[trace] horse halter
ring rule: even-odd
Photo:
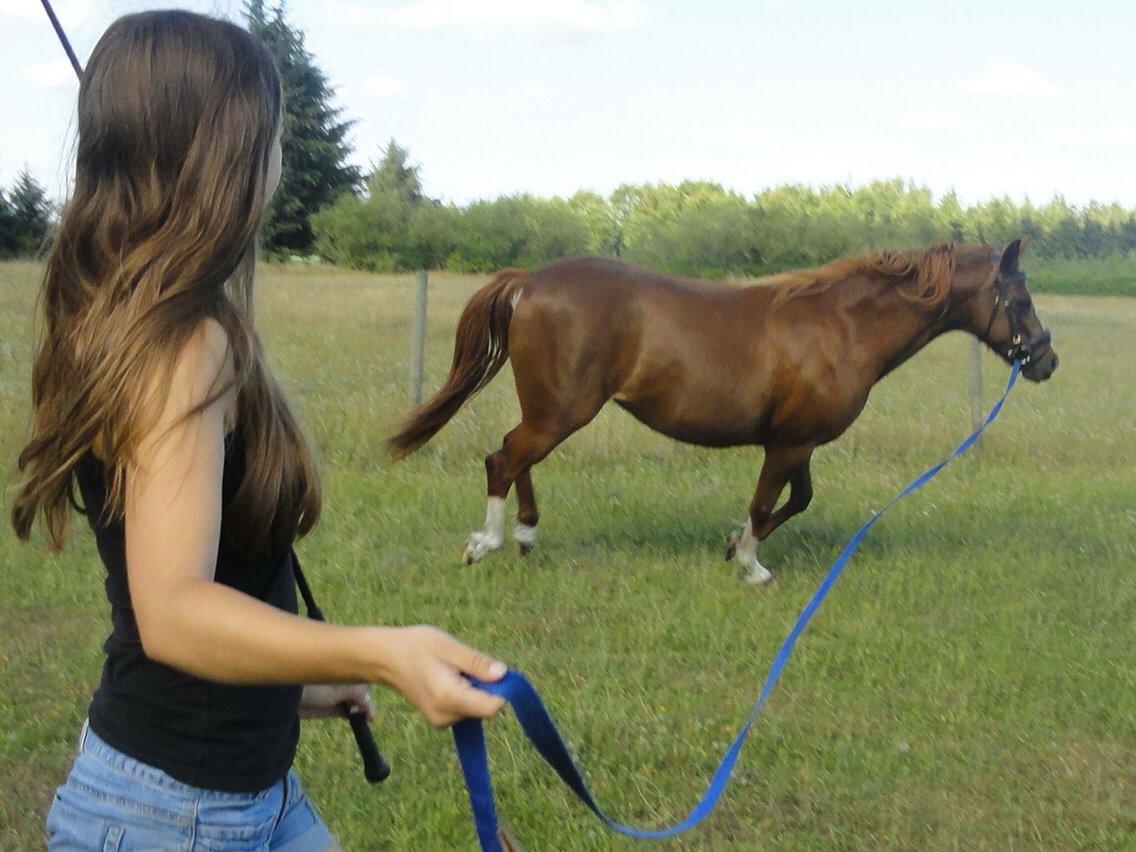
[[[1029,364],[1038,351],[1051,343],[1051,333],[1045,328],[1039,334],[1027,337],[1017,314],[1013,308],[1008,293],[1009,288],[1016,284],[1026,285],[1027,277],[1025,273],[1019,270],[1011,273],[999,272],[994,285],[994,299],[989,320],[982,339],[989,339],[990,332],[1001,308],[1007,320],[1010,331],[1010,345],[1005,354],[1010,361],[1020,361],[1023,367]]]

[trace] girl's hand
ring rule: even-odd
[[[335,685],[311,684],[303,687],[300,708],[300,718],[318,718],[343,717],[343,711],[340,705],[345,702],[349,705],[351,713],[364,713],[368,722],[374,721],[375,711],[369,685],[363,684],[339,684]]]
[[[496,681],[505,675],[507,668],[504,664],[463,644],[441,630],[426,626],[389,629],[389,642],[384,681],[401,693],[434,727],[445,728],[466,717],[487,718],[494,716],[505,703],[502,699],[475,688],[461,674],[467,674],[485,681]]]

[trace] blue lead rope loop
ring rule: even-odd
[[[1020,363],[1016,360],[1012,365],[1006,389],[982,422],[952,453],[920,475],[860,527],[848,542],[802,611],[778,650],[755,704],[713,774],[701,798],[685,819],[669,827],[655,830],[644,830],[620,824],[605,814],[592,795],[564,740],[535,688],[520,671],[510,670],[501,680],[493,682],[472,681],[478,688],[504,699],[511,705],[518,721],[531,743],[562,780],[601,821],[617,832],[639,839],[662,839],[678,834],[698,824],[713,810],[724,792],[749,732],[787,663],[798,639],[871,528],[893,506],[934,478],[949,462],[965,453],[999,414],[1020,373]],[[487,852],[502,852],[498,818],[492,785],[484,730],[480,720],[466,719],[453,726],[453,734],[481,848]]]

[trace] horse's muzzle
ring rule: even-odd
[[[1041,382],[1049,379],[1056,370],[1060,359],[1051,344],[1050,334],[1047,330],[1044,334],[1024,348],[1022,374],[1026,379],[1035,382]]]

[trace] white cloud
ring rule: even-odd
[[[328,0],[325,8],[340,19],[356,23],[391,25],[418,30],[458,29],[491,30],[534,30],[567,36],[582,36],[633,29],[645,20],[647,7],[644,0],[478,0],[415,0],[386,8],[379,8],[353,0]]]
[[[951,113],[940,110],[927,110],[910,113],[906,116],[896,125],[896,129],[904,133],[927,134],[944,132],[965,133],[973,132],[973,127],[967,122]]]
[[[95,0],[57,0],[52,4],[65,30],[85,22],[90,18],[95,10]],[[35,22],[41,22],[50,29],[50,25],[41,4],[30,0],[0,0],[0,18],[11,18]]]
[[[980,74],[962,81],[962,90],[973,93],[1052,99],[1063,99],[1067,96],[1063,90],[1037,70],[1023,65],[1008,64],[989,68]]]
[[[0,17],[7,18],[16,18],[28,20],[42,17],[46,21],[45,13],[40,5],[30,3],[25,0],[0,0]]]
[[[1056,139],[1060,142],[1079,147],[1093,147],[1109,145],[1136,146],[1136,126],[1112,126],[1099,130],[1091,130],[1059,131],[1054,134]]]
[[[537,84],[526,84],[522,89],[522,94],[524,98],[535,100],[542,99],[547,96],[547,91],[544,86]]]
[[[370,95],[382,98],[395,98],[405,93],[405,87],[402,82],[390,77],[382,76],[370,76],[361,81],[364,89]]]
[[[56,60],[47,62],[34,64],[26,66],[22,69],[24,77],[36,85],[43,88],[63,88],[70,84],[77,84],[74,71],[68,60]]]
[[[418,0],[392,10],[394,22],[416,29],[434,29],[446,27],[488,26],[498,28],[536,27],[588,32],[629,29],[639,23],[645,11],[642,3],[634,0],[618,0],[614,2],[599,0],[483,0],[477,3],[466,0]]]

